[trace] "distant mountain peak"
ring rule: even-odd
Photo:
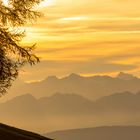
[[[117,78],[124,80],[130,80],[138,78],[134,76],[134,75],[122,72],[120,72],[117,76]]]
[[[83,77],[79,75],[74,73],[72,73],[67,77],[73,79],[79,78],[81,78]]]
[[[26,98],[35,99],[35,98],[32,94],[26,93],[28,94],[19,95],[21,96],[17,96],[13,99],[15,99],[18,98],[16,99],[21,98]]]
[[[18,102],[18,101],[22,102],[27,101],[25,102],[36,101],[36,98],[32,95],[28,93],[26,94],[22,94],[24,95],[17,96],[12,99],[6,102]]]

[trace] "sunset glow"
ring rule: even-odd
[[[70,0],[66,1],[62,0],[45,0],[41,5],[41,11],[43,12],[44,16],[38,20],[35,25],[28,28],[27,33],[27,37],[22,41],[29,44],[36,42],[38,47],[37,48],[37,53],[42,59],[47,64],[42,65],[42,69],[45,75],[54,75],[63,76],[73,72],[78,73],[84,75],[105,74],[107,73],[111,75],[115,74],[119,71],[123,71],[128,72],[135,74],[139,76],[140,73],[138,68],[140,63],[139,59],[140,57],[140,49],[139,45],[140,43],[139,39],[140,35],[140,20],[139,13],[140,15],[139,6],[140,2],[138,0],[125,2],[124,0],[122,1],[107,0],[105,3],[104,0],[95,1],[91,0],[77,1]],[[86,70],[75,68],[75,64],[82,65],[87,68]],[[111,67],[107,69],[109,70],[101,71],[102,64],[108,67],[109,63]],[[47,65],[48,60],[55,64],[55,70],[51,65]],[[42,76],[31,79],[34,80],[38,80],[42,79]],[[57,63],[63,64],[61,66],[57,67]],[[92,66],[92,69],[88,69],[89,66]],[[26,79],[29,80],[25,75]]]
[[[8,1],[10,0],[3,0],[4,5],[8,6]]]
[[[0,140],[49,140],[53,139],[60,140],[135,140],[140,140],[140,47],[140,0],[47,0],[2,0],[0,3],[0,92]]]
[[[54,4],[54,0],[44,0],[44,2],[43,0],[39,6],[42,7],[50,6]]]

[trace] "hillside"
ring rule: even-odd
[[[19,129],[5,125],[4,124],[0,124],[0,140],[51,140],[51,139],[44,137],[35,133],[34,133],[27,131]]]
[[[47,136],[48,136],[57,140],[140,140],[140,127],[138,126],[112,126],[108,127],[104,126],[106,127],[87,128],[83,129],[67,130],[63,131],[58,131],[46,134],[44,135]]]

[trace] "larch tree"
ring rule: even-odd
[[[24,27],[27,22],[31,22],[35,20],[36,18],[40,16],[40,13],[36,11],[34,7],[39,4],[42,0],[9,0],[7,5],[6,6],[2,0],[0,0],[0,95],[2,95],[6,93],[8,88],[12,85],[12,82],[17,78],[19,71],[19,69],[23,66],[28,63],[31,65],[33,65],[39,62],[39,58],[33,53],[34,48],[35,50],[35,45],[29,46],[22,46],[20,42],[23,38],[25,36],[25,32],[20,30],[19,31],[19,27]]]

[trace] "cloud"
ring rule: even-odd
[[[97,34],[98,36],[104,34],[105,37],[105,35],[114,34],[122,35],[125,34],[127,35],[132,34],[140,34],[140,25],[139,27],[140,22],[140,18],[124,17],[126,18],[118,17],[105,17],[107,18],[101,17],[97,17],[86,15],[88,16],[77,16],[69,17],[67,16],[63,17],[63,15],[48,15],[42,19],[34,26],[27,29],[27,33],[26,42],[29,41],[28,38],[32,38],[32,40],[36,41],[38,37],[38,39],[39,43],[45,41],[53,40],[55,41],[56,40],[64,39],[69,41],[70,36],[71,37],[75,38],[75,40],[81,37],[81,38],[85,37],[85,34],[89,38],[96,36]],[[61,20],[63,19],[68,19],[66,20]]]
[[[129,71],[138,69],[140,52],[140,39],[139,41],[140,33],[140,11],[139,9],[140,1],[136,0],[132,1],[128,0],[129,1],[124,0],[120,1],[114,0],[100,0],[96,1],[92,0],[76,0],[78,1],[72,0],[55,0],[52,6],[41,8],[45,15],[32,27],[30,24],[28,27],[27,35],[25,43],[36,42],[38,45],[36,52],[42,59],[42,63],[35,67],[35,69],[31,68],[27,68],[29,71],[27,75],[23,74],[25,79],[32,80],[41,79],[48,75],[63,75],[75,72],[78,73],[110,73],[118,71]]]
[[[132,1],[128,0],[127,2],[122,0],[123,1],[111,0],[100,0],[96,1],[92,0],[81,0],[83,1],[77,0],[78,1],[70,0],[66,0],[68,1],[63,0],[59,0],[55,1],[55,3],[56,6],[54,8],[50,7],[48,10],[48,6],[45,10],[46,11],[48,11],[52,13],[59,13],[65,15],[77,15],[75,14],[84,15],[92,15],[109,16],[113,16],[111,15],[118,16],[132,16],[136,15],[139,16],[138,13],[140,13],[139,8],[140,3],[139,0],[136,0]]]

